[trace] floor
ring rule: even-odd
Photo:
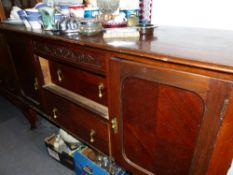
[[[48,136],[53,133],[58,131],[58,129],[43,118],[39,117],[37,128],[33,130],[30,130],[29,124],[22,114],[17,108],[4,98],[0,96],[0,175],[75,175],[75,172],[70,170],[62,165],[58,162],[51,158],[48,154],[46,148],[44,144],[44,138]]]

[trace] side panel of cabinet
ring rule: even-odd
[[[228,100],[231,88],[231,84],[223,81],[203,76],[180,71],[150,66],[114,58],[110,63],[111,70],[110,75],[110,81],[111,97],[113,100],[110,105],[110,116],[116,118],[118,123],[118,132],[112,133],[113,141],[113,155],[121,165],[134,174],[182,175],[191,174],[204,174],[207,170],[209,161],[218,131],[221,124],[224,106]]]
[[[34,56],[33,57],[32,49],[31,40],[28,38],[10,33],[8,34],[7,35],[7,40],[15,66],[16,70],[19,80],[21,90],[21,94],[26,98],[32,102],[36,103],[34,104],[39,104],[39,78],[37,75],[37,70],[39,65],[38,58]]]

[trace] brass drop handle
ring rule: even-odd
[[[116,117],[111,120],[112,127],[114,134],[117,134],[118,132],[118,125],[117,118]]]
[[[57,108],[53,108],[52,112],[53,114],[53,118],[56,119],[58,118],[58,109]]]
[[[39,85],[38,78],[36,76],[34,79],[34,89],[35,91],[39,90]]]
[[[99,98],[102,98],[103,96],[104,84],[102,83],[101,82],[98,86],[98,94]]]
[[[59,82],[62,82],[64,78],[61,70],[59,68],[57,71],[57,78]]]
[[[90,143],[94,143],[95,141],[94,137],[96,134],[95,130],[91,129],[90,134]]]

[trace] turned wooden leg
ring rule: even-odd
[[[29,108],[26,109],[25,110],[24,108],[23,113],[29,122],[30,124],[30,128],[32,129],[36,128],[37,114],[35,111]]]

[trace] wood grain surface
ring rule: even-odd
[[[61,41],[65,41],[69,43],[76,43],[85,46],[98,48],[102,50],[107,50],[119,53],[140,56],[169,63],[175,63],[194,67],[198,67],[224,72],[228,72],[233,73],[233,57],[232,59],[233,51],[232,49],[233,45],[233,31],[221,30],[216,30],[193,28],[176,27],[160,26],[155,29],[153,36],[147,37],[143,36],[137,40],[124,39],[104,40],[102,35],[98,35],[90,37],[87,37],[79,35],[67,36],[45,31],[34,31],[28,30],[24,27],[14,26],[15,25],[0,24],[0,30],[8,30],[36,37],[52,39],[58,42]],[[117,46],[112,45],[110,41],[118,42]],[[123,42],[128,40],[132,43],[127,42]]]

